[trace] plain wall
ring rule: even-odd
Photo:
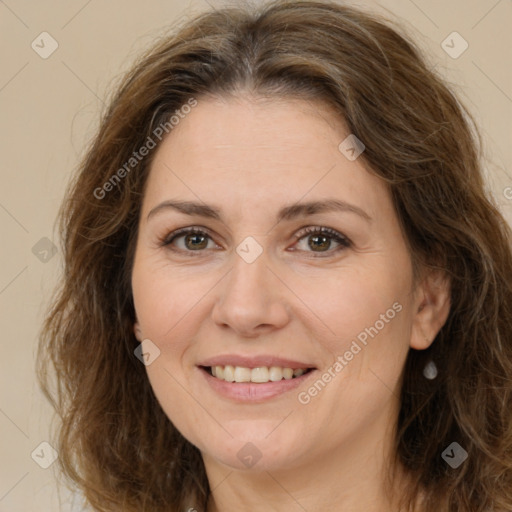
[[[79,510],[79,500],[62,495],[62,508],[58,505],[54,465],[44,470],[36,461],[48,460],[49,450],[42,442],[48,442],[52,412],[38,388],[34,374],[36,344],[42,318],[63,263],[59,251],[53,254],[53,244],[59,245],[54,227],[56,215],[67,183],[96,128],[107,92],[139,52],[165,31],[165,26],[184,16],[211,8],[206,1],[155,0],[150,2],[85,0],[72,2],[56,1],[0,0],[1,59],[0,64],[0,105],[1,155],[0,222],[2,236],[0,258],[1,369],[0,376],[0,512],[55,511]],[[512,2],[505,0],[383,0],[379,3],[368,0],[357,3],[401,21],[429,55],[429,59],[456,89],[477,119],[483,133],[487,156],[485,168],[490,191],[508,221],[512,222],[512,165]],[[448,55],[440,45],[455,30],[468,42],[468,49],[456,59]],[[49,36],[38,36],[47,31],[59,44],[57,50],[44,60],[39,54],[51,50]],[[220,7],[224,2],[209,0],[212,7]]]

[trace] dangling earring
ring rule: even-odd
[[[431,359],[425,366],[423,372],[424,377],[430,380],[432,380],[436,378],[438,374],[438,370],[437,367],[433,361]]]

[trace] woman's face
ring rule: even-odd
[[[156,396],[167,416],[188,440],[200,449],[206,461],[236,468],[279,469],[320,463],[333,456],[378,449],[396,418],[401,373],[408,350],[415,340],[422,349],[416,318],[422,297],[413,288],[411,260],[385,183],[365,170],[362,159],[350,150],[350,140],[338,148],[349,134],[341,120],[322,104],[296,100],[257,101],[247,95],[236,99],[201,99],[160,144],[153,161],[143,201],[132,279],[137,322],[134,329],[147,355],[147,373]]]

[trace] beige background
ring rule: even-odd
[[[107,89],[129,66],[132,59],[174,20],[210,8],[206,0],[187,2],[156,0],[151,2],[82,0],[56,1],[0,0],[1,63],[0,68],[0,105],[1,155],[0,222],[2,237],[0,260],[0,307],[2,350],[0,381],[0,512],[55,511],[81,510],[78,499],[62,493],[62,506],[58,505],[55,465],[43,470],[31,457],[31,453],[48,455],[48,448],[38,446],[49,439],[51,410],[38,389],[34,377],[34,357],[39,326],[51,291],[61,267],[60,254],[45,253],[44,236],[58,244],[53,222],[67,182],[96,127]],[[377,2],[367,0],[357,4],[382,12],[401,21],[429,54],[431,62],[459,92],[480,123],[486,146],[486,172],[490,190],[508,221],[512,222],[512,199],[507,199],[505,192],[511,185],[512,136],[512,0],[384,0]],[[458,59],[451,58],[440,45],[452,31],[457,31],[470,46]],[[30,46],[44,30],[58,42],[58,49],[45,60]],[[208,0],[211,6],[218,7],[226,2]],[[31,250],[38,243],[39,257]]]

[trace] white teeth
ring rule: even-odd
[[[292,379],[293,375],[293,369],[291,368],[284,368],[283,371],[283,378],[287,380]]]
[[[223,377],[225,381],[229,382],[233,382],[235,381],[234,372],[234,367],[230,365],[228,365],[224,367],[224,375]]]
[[[302,368],[297,369],[277,367],[263,367],[251,368],[228,365],[226,366],[215,366],[211,367],[211,372],[214,377],[229,382],[235,382],[239,383],[248,382],[258,383],[275,382],[282,380],[282,379],[289,380],[295,377],[299,377],[306,373],[307,370]]]
[[[283,376],[282,368],[278,367],[271,367],[269,371],[269,377],[270,381],[278,381],[282,380]]]
[[[212,372],[213,374],[213,369],[215,368],[215,372],[213,375],[220,379],[224,379],[224,367],[220,366],[217,366],[213,367],[212,368]]]
[[[252,369],[251,374],[251,382],[262,383],[268,382],[269,380],[269,369],[265,367],[259,367],[261,368],[256,368]]]
[[[251,380],[251,369],[237,366],[236,368],[235,366],[234,376],[235,382],[250,382]]]

